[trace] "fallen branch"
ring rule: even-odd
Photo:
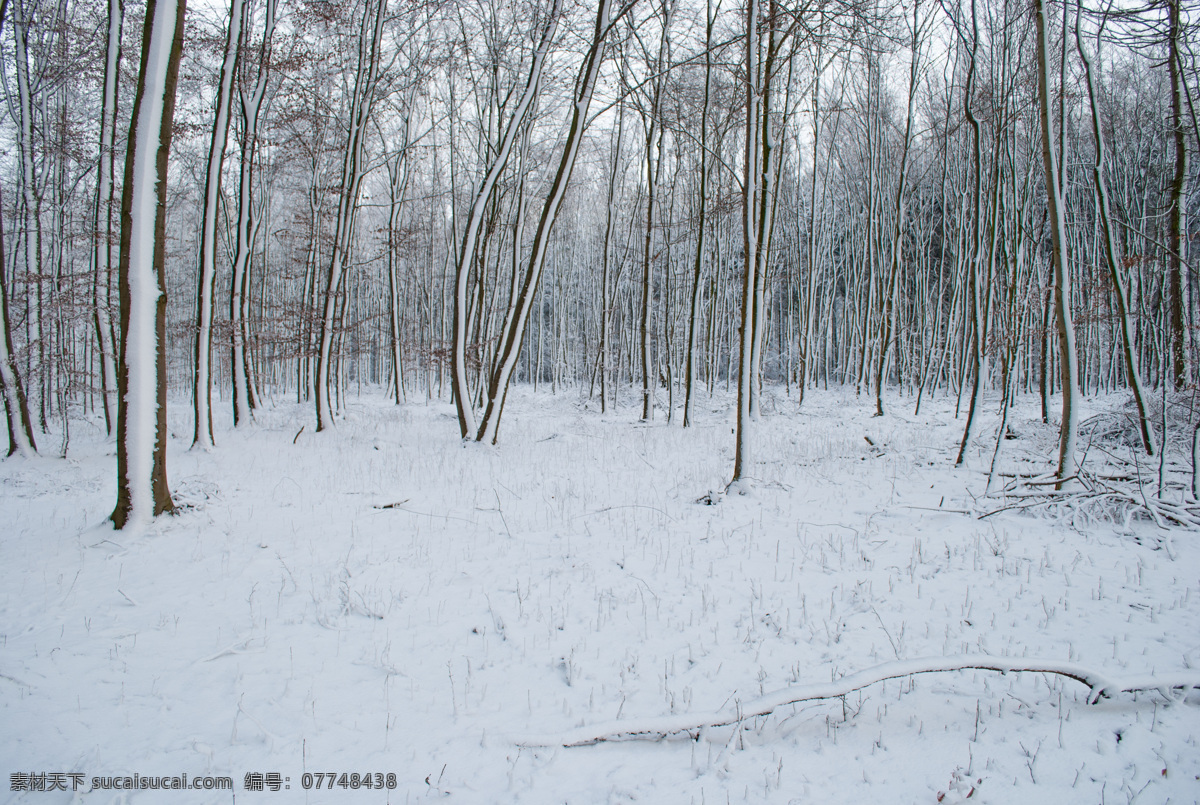
[[[737,724],[756,717],[768,715],[780,707],[801,702],[837,698],[887,680],[928,673],[970,670],[1049,673],[1073,679],[1089,688],[1088,703],[1093,705],[1102,697],[1137,691],[1157,691],[1170,700],[1172,691],[1182,691],[1183,695],[1200,687],[1200,671],[1187,671],[1165,676],[1154,675],[1116,679],[1074,663],[1022,658],[1008,658],[983,655],[961,655],[949,657],[913,659],[888,662],[829,683],[789,687],[717,712],[610,722],[581,727],[559,734],[514,736],[512,741],[521,746],[579,746],[617,740],[660,739],[673,734],[696,733],[700,730]]]

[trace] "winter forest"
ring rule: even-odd
[[[1193,802],[1200,798],[1200,281],[1192,241],[1200,237],[1200,15],[1180,0],[457,0],[217,0],[0,0],[0,375],[9,444],[0,472],[0,740],[11,801],[226,801],[303,795],[305,802],[603,802]]]

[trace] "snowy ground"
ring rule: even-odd
[[[839,700],[797,706],[702,736],[551,749],[517,747],[513,734],[558,732],[595,722],[718,710],[789,685],[826,681],[894,659],[977,653],[1070,660],[1116,675],[1179,671],[1200,664],[1200,549],[1193,533],[1176,532],[1170,557],[1152,526],[1117,527],[1008,511],[983,520],[953,510],[979,511],[995,425],[986,421],[969,469],[951,468],[961,428],[950,400],[928,400],[917,418],[906,398],[884,419],[870,419],[871,403],[845,392],[811,392],[798,414],[794,400],[773,398],[759,430],[761,478],[754,494],[703,505],[697,499],[722,487],[732,466],[731,411],[705,398],[696,428],[638,423],[632,409],[604,416],[573,392],[553,397],[517,389],[510,398],[498,448],[459,444],[452,407],[442,403],[390,406],[382,396],[354,398],[337,432],[313,434],[310,408],[279,403],[242,434],[221,428],[212,454],[187,453],[190,419],[185,403],[174,404],[169,475],[183,512],[138,537],[97,528],[115,501],[114,445],[76,423],[69,458],[0,463],[0,773],[82,772],[86,775],[229,775],[235,792],[93,792],[86,802],[235,802],[808,803],[898,802],[1191,803],[1200,800],[1200,693],[1181,705],[1150,693],[1085,704],[1086,687],[1042,674],[947,673],[887,682]],[[395,789],[303,789],[304,772],[394,773]],[[1015,448],[1050,459],[1055,435],[1019,410]],[[245,774],[279,772],[290,792],[246,791]],[[14,793],[6,784],[0,802],[72,802],[72,793]]]

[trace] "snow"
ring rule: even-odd
[[[832,700],[785,704],[771,714],[689,735],[567,748],[519,746],[519,735],[560,735],[621,721],[670,722],[783,700],[771,693],[794,687],[835,692],[872,667],[916,668],[918,659],[988,654],[996,663],[1086,670],[1107,681],[1194,679],[1200,654],[1200,551],[1190,533],[1177,532],[1170,559],[1157,531],[1012,510],[977,520],[991,452],[997,402],[990,397],[966,467],[952,468],[961,429],[950,398],[926,399],[917,418],[908,399],[890,398],[890,416],[872,419],[873,401],[844,391],[807,391],[803,407],[778,393],[764,395],[753,494],[721,496],[732,464],[732,399],[698,397],[693,428],[637,421],[633,404],[605,416],[575,391],[552,396],[517,387],[509,395],[498,447],[461,442],[452,403],[391,405],[384,393],[354,398],[337,430],[313,434],[310,405],[266,404],[253,427],[233,430],[224,405],[216,418],[219,450],[189,453],[190,405],[172,401],[168,463],[180,512],[134,534],[97,531],[115,496],[114,458],[100,422],[72,427],[72,458],[0,461],[0,771],[232,776],[238,801],[523,803],[912,802],[1194,802],[1200,795],[1200,693],[1175,702],[1156,692],[1117,694],[1088,705],[1089,687],[1053,674],[952,671],[886,680]],[[1020,401],[1005,454],[1037,453],[1052,470],[1057,430],[1036,420],[1035,400]],[[395,773],[394,791],[301,790],[304,772]],[[233,802],[229,791],[131,792],[122,802]],[[277,772],[289,779],[290,795],[244,791],[246,772]],[[69,802],[72,794],[5,792],[9,802]],[[97,792],[86,801],[110,802],[118,792]],[[1093,411],[1120,401],[1086,400]]]

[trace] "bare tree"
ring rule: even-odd
[[[496,442],[500,417],[511,377],[516,365],[529,314],[545,263],[551,235],[574,168],[588,120],[588,113],[603,59],[607,37],[613,25],[633,4],[628,5],[616,15],[612,15],[613,0],[599,0],[595,22],[587,51],[577,76],[571,106],[570,121],[560,160],[544,204],[519,290],[514,296],[501,329],[501,349],[488,382],[486,407],[476,436],[477,441]]]
[[[106,427],[110,435],[114,432],[117,406],[116,393],[116,342],[110,313],[113,252],[119,236],[119,221],[114,220],[119,210],[115,196],[114,172],[116,153],[117,108],[124,8],[123,0],[109,0],[102,104],[100,120],[100,141],[97,168],[95,214],[95,231],[93,237],[93,305],[99,355],[101,392]]]
[[[1059,159],[1054,142],[1055,132],[1050,112],[1050,96],[1047,39],[1044,0],[1034,0],[1034,9],[1037,45],[1038,102],[1043,164],[1052,241],[1052,256],[1055,285],[1055,312],[1060,354],[1060,368],[1063,400],[1057,477],[1059,481],[1057,488],[1064,488],[1070,484],[1077,471],[1075,454],[1078,426],[1078,366],[1075,342],[1075,333],[1070,306],[1070,273],[1066,262],[1067,234],[1064,199],[1060,182]]]
[[[335,316],[344,273],[349,263],[354,236],[361,184],[365,173],[364,152],[368,129],[380,75],[382,38],[387,0],[367,0],[362,15],[358,41],[357,65],[349,106],[348,136],[343,157],[340,188],[332,252],[327,273],[323,313],[320,323],[319,351],[314,393],[318,432],[333,425],[330,391]]]
[[[560,0],[553,0],[530,58],[528,73],[523,90],[504,127],[474,197],[463,233],[455,268],[455,292],[453,314],[452,370],[454,396],[461,433],[464,440],[476,434],[476,424],[473,403],[468,387],[466,359],[468,327],[468,296],[471,268],[477,261],[479,236],[485,222],[485,214],[499,179],[506,167],[516,138],[523,128],[530,109],[540,90],[544,65],[556,32],[562,12]],[[480,274],[485,270],[487,260],[478,261]],[[505,103],[499,102],[499,112],[503,115]],[[499,94],[500,86],[493,89]]]
[[[249,364],[247,359],[250,261],[261,220],[254,215],[254,174],[258,150],[260,118],[270,79],[270,66],[272,43],[276,22],[277,0],[266,0],[263,33],[255,66],[255,79],[249,90],[244,83],[240,92],[239,105],[242,124],[242,136],[237,210],[236,237],[230,287],[229,314],[231,325],[231,361],[233,417],[235,426],[249,422],[256,403]]]
[[[923,33],[920,17],[920,1],[913,2],[910,36],[911,57],[904,133],[901,148],[901,160],[893,213],[894,219],[890,255],[890,264],[884,288],[883,308],[881,321],[878,363],[874,379],[876,406],[875,416],[882,416],[884,412],[882,391],[893,337],[895,312],[895,301],[903,260],[903,238],[905,231],[905,210],[904,197],[909,171],[914,109],[919,79]]]
[[[1097,101],[1096,80],[1091,59],[1085,50],[1080,29],[1081,2],[1077,7],[1075,34],[1077,50],[1084,67],[1092,125],[1095,157],[1092,172],[1097,207],[1102,227],[1102,243],[1105,261],[1111,277],[1121,332],[1122,348],[1126,370],[1126,380],[1133,394],[1138,411],[1139,428],[1144,448],[1149,455],[1154,455],[1156,448],[1135,348],[1133,328],[1130,320],[1129,299],[1125,281],[1118,263],[1116,239],[1110,209],[1107,181],[1105,173],[1105,147]],[[1103,25],[1096,35],[1098,54]]]
[[[227,144],[234,79],[237,70],[247,7],[246,0],[231,0],[225,49],[219,80],[207,163],[201,225],[200,256],[193,394],[195,426],[193,447],[207,449],[213,446],[211,407],[211,362],[213,299],[217,243],[217,229],[221,191],[221,177]]]
[[[776,0],[769,0],[765,23],[766,41],[764,46],[760,29],[761,2],[748,0],[745,27],[746,106],[745,151],[743,182],[743,255],[744,263],[738,381],[735,461],[730,490],[747,491],[754,471],[751,417],[757,414],[754,399],[758,382],[758,357],[761,350],[764,288],[774,226],[775,205],[778,193],[776,134],[772,128],[772,88],[780,68],[779,59],[783,45],[781,12]]]

